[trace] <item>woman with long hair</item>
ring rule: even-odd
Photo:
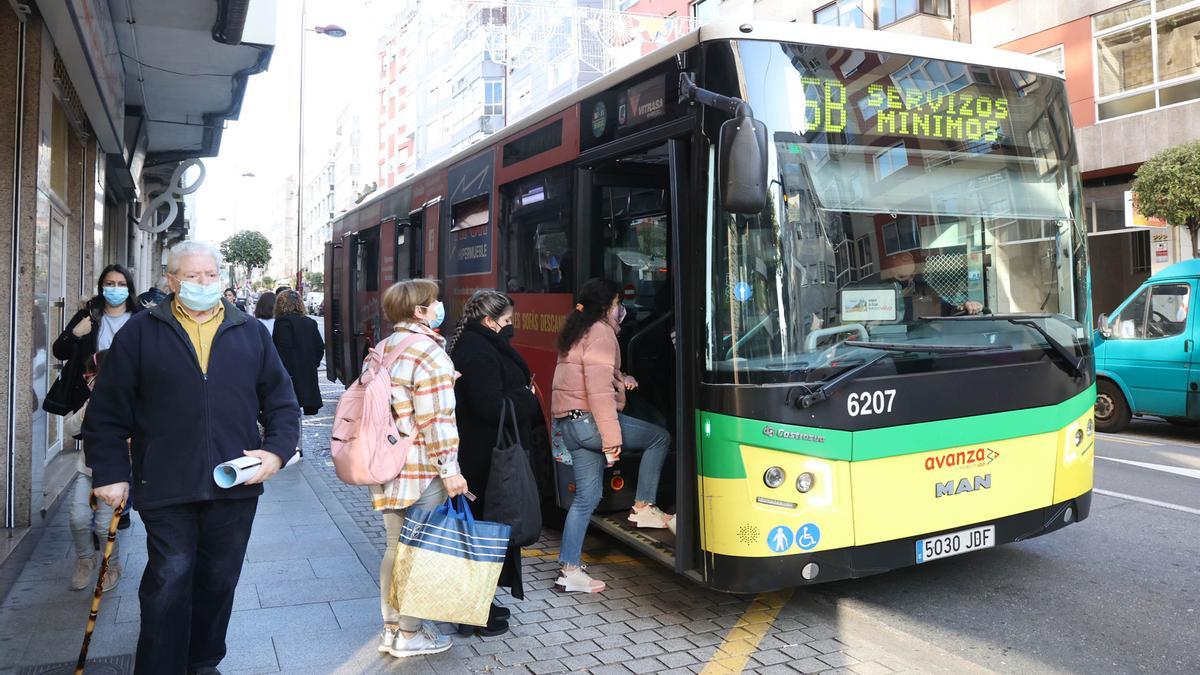
[[[305,415],[315,415],[323,405],[318,380],[318,369],[324,354],[324,343],[316,322],[308,317],[299,294],[294,291],[287,291],[276,297],[274,312],[274,324],[272,329],[272,338],[281,360],[292,378],[297,399]]]
[[[69,388],[71,410],[78,410],[91,394],[84,381],[84,366],[97,351],[108,350],[116,334],[134,314],[143,309],[138,302],[132,274],[127,268],[118,264],[110,264],[101,271],[97,284],[97,294],[84,302],[55,341],[52,350],[55,357],[61,361],[75,361],[74,367],[64,366],[64,371],[79,374],[73,382],[66,383]]]
[[[396,657],[405,657],[444,652],[453,645],[450,637],[436,633],[418,617],[402,616],[391,605],[393,570],[406,510],[412,507],[433,511],[448,498],[467,493],[468,483],[461,474],[458,462],[459,440],[455,414],[454,365],[444,349],[445,340],[435,332],[445,318],[437,282],[427,279],[413,279],[395,283],[381,296],[384,315],[393,325],[393,332],[383,343],[385,355],[403,346],[404,351],[391,368],[391,405],[398,432],[414,438],[405,465],[399,476],[385,484],[370,487],[373,509],[381,512],[386,533],[387,545],[380,572],[381,609],[383,624],[378,650]]]
[[[617,336],[624,313],[617,284],[611,280],[594,278],[581,285],[574,311],[568,316],[558,339],[558,359],[553,381],[552,414],[561,430],[574,471],[575,494],[565,522],[559,556],[563,571],[555,583],[568,591],[602,592],[606,584],[587,575],[581,563],[582,547],[590,517],[601,499],[604,468],[619,461],[623,448],[644,449],[640,463],[634,505],[627,519],[639,528],[671,528],[674,516],[663,513],[655,504],[660,476],[670,445],[670,434],[665,428],[620,413],[625,405],[625,392],[638,386],[637,380],[621,373],[621,355]]]
[[[65,363],[63,373],[77,374],[66,383],[70,408],[76,413],[83,409],[90,395],[92,382],[98,367],[97,354],[108,350],[117,334],[133,315],[143,309],[138,301],[131,272],[120,264],[110,264],[101,271],[97,284],[97,294],[84,302],[52,346],[54,356]],[[91,476],[83,464],[81,455],[76,487],[71,502],[72,524],[76,553],[76,566],[70,581],[70,589],[80,590],[86,587],[97,562],[92,540],[92,513],[89,502]],[[105,590],[114,588],[121,574],[120,565],[110,568],[105,580]],[[101,527],[106,531],[108,521],[103,519]]]
[[[534,424],[545,424],[532,382],[532,374],[525,360],[510,344],[514,335],[513,318],[515,303],[511,297],[497,290],[481,289],[473,294],[463,306],[462,315],[448,348],[456,370],[461,374],[455,386],[459,437],[459,463],[463,474],[476,496],[470,507],[477,518],[483,519],[489,491],[493,486],[488,484],[492,463],[492,454],[499,426],[510,419],[507,414],[501,419],[502,402],[506,401],[514,408],[518,434],[524,448],[529,448]],[[509,588],[513,598],[524,599],[520,547],[510,545],[498,584]],[[460,634],[476,632],[485,636],[498,635],[508,630],[509,610],[493,603],[486,626],[479,629],[469,626],[460,628]]]

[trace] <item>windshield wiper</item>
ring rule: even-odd
[[[815,390],[808,389],[808,393],[797,397],[794,402],[797,407],[806,408],[829,399],[832,392],[871,366],[894,353],[960,353],[1007,350],[1009,346],[947,345],[933,345],[901,343],[856,341],[847,341],[840,343],[851,347],[880,350],[880,353],[845,371],[823,384]]]
[[[1012,324],[1027,327],[1038,333],[1052,349],[1070,368],[1074,375],[1083,375],[1083,357],[1077,355],[1072,349],[1055,338],[1041,325],[1035,321],[1054,318],[1052,313],[1023,313],[1025,314],[979,315],[973,315],[942,317],[919,317],[923,321],[941,321],[956,322],[989,321],[995,320],[1006,321]]]

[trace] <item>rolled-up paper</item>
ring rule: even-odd
[[[257,474],[262,462],[257,457],[245,456],[220,464],[214,468],[213,474],[214,480],[220,488],[230,488],[243,483],[252,478]]]

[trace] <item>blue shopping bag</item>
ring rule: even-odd
[[[429,620],[481,626],[485,626],[512,531],[509,525],[475,520],[464,497],[451,498],[433,511],[411,508],[406,511],[393,572],[390,602],[400,614]]]

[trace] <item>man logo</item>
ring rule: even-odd
[[[955,495],[963,493],[990,489],[991,485],[991,473],[980,476],[975,476],[973,482],[965,478],[960,479],[957,484],[953,481],[941,482],[935,484],[935,497],[938,498],[945,496]]]

